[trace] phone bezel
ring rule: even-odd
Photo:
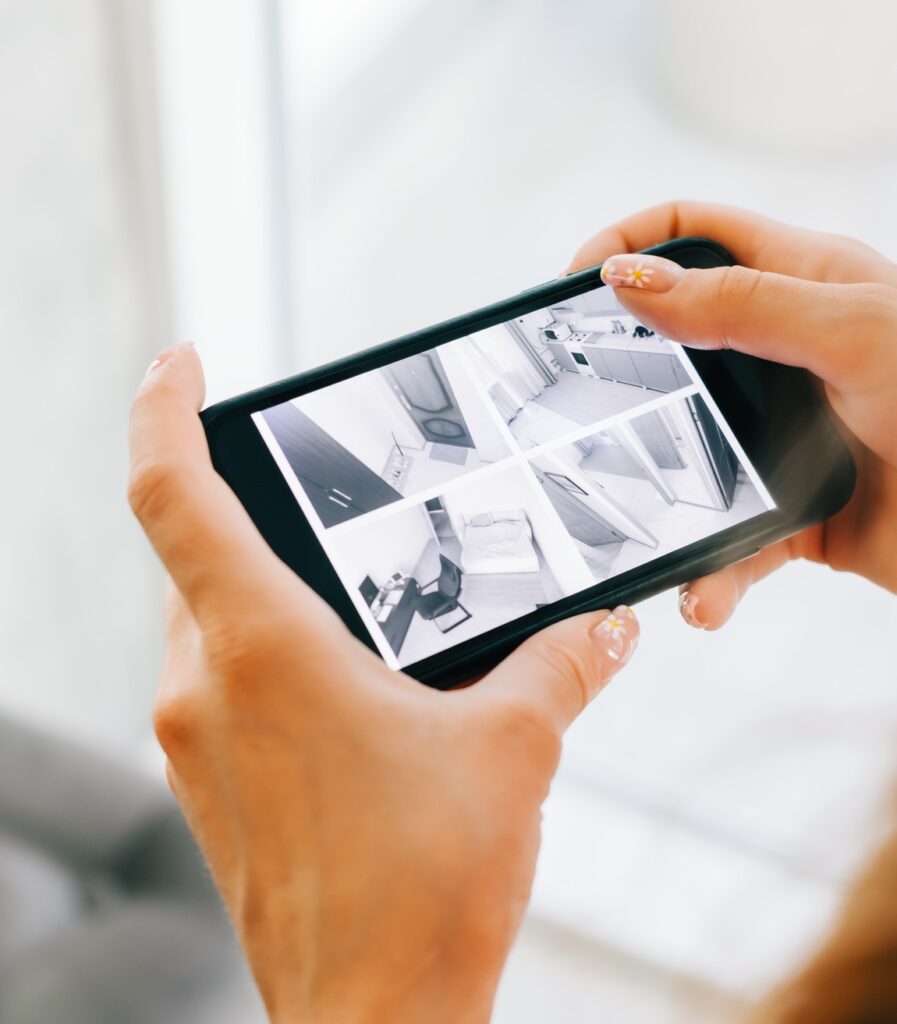
[[[832,515],[845,504],[853,490],[855,473],[850,453],[822,400],[815,380],[807,372],[732,352],[689,349],[690,358],[776,502],[777,508],[492,630],[404,669],[409,674],[430,686],[445,689],[485,672],[527,637],[547,625],[582,611],[636,602],[738,560],[807,525]],[[277,555],[334,607],[352,633],[376,653],[376,645],[250,417],[251,413],[601,286],[600,265],[527,290],[509,299],[215,405],[201,413],[215,467],[228,483]],[[731,265],[735,261],[721,245],[704,238],[682,238],[645,250],[674,260],[687,268]]]

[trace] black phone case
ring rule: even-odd
[[[794,390],[795,400],[812,407],[813,443],[792,460],[796,465],[824,448],[826,464],[823,484],[799,514],[766,513],[696,544],[686,553],[676,551],[580,593],[535,611],[453,649],[448,649],[404,670],[433,688],[449,688],[488,670],[534,632],[554,622],[588,610],[638,602],[681,583],[712,572],[759,551],[762,547],[834,514],[847,502],[854,488],[855,470],[848,450],[805,371],[776,366],[775,370]],[[509,299],[212,406],[201,413],[216,470],[232,485],[224,447],[216,443],[220,425],[312,390],[540,308],[600,283],[600,265],[529,289]],[[309,552],[299,565],[260,527],[277,553],[339,610],[354,633],[374,650],[374,645],[340,585],[344,600],[340,602],[332,581],[325,587],[321,578],[328,568],[335,575],[322,551]],[[674,239],[644,251],[672,259],[689,269],[732,265],[734,260],[724,247],[707,238]],[[726,352],[730,375],[739,373],[739,363],[761,364],[751,357]],[[695,357],[718,363],[720,354],[692,352],[700,376],[705,374]],[[246,494],[235,491],[252,516],[254,509]],[[305,520],[297,505],[296,515]],[[259,508],[253,517],[259,522]]]

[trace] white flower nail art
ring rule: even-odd
[[[627,619],[636,619],[631,609],[622,605],[593,627],[592,634],[598,642],[602,656],[618,664],[613,671],[625,665],[631,657],[637,642],[637,629],[627,625]]]
[[[630,267],[627,275],[625,279],[625,283],[630,286],[634,286],[639,288],[643,288],[646,282],[650,282],[650,278],[653,272],[653,269],[644,265],[640,260],[638,263]]]
[[[613,640],[620,639],[623,635],[626,626],[620,619],[612,615],[602,621],[599,628],[602,632],[608,634]]]

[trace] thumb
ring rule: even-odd
[[[150,367],[134,400],[131,417],[131,469],[128,497],[134,512],[198,622],[220,624],[224,611],[243,622],[249,609],[263,612],[280,602],[283,608],[304,600],[303,627],[314,637],[325,623],[335,619],[320,599],[274,554],[231,489],[214,468],[199,413],[205,391],[200,359],[191,345],[167,349]]]
[[[479,691],[495,696],[500,694],[515,702],[519,701],[545,714],[560,735],[585,707],[629,660],[638,642],[639,626],[632,608],[621,606],[610,612],[604,610],[571,618],[547,628],[521,645],[479,684]]]
[[[877,347],[890,336],[897,311],[897,292],[887,286],[870,283],[839,284],[821,283],[740,266],[686,270],[662,257],[637,254],[612,256],[602,267],[602,280],[615,289],[618,299],[633,315],[672,340],[703,348],[730,348],[776,362],[803,367],[836,387],[853,386],[872,375],[878,358]]]

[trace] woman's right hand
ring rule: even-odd
[[[387,666],[346,628],[334,611],[276,556],[213,465],[198,413],[205,397],[201,363],[192,346],[179,346],[160,355],[141,385],[132,414],[131,504],[173,578],[167,617],[167,653],[156,711],[157,734],[167,754],[169,778],[233,919],[274,1022],[487,1022],[504,962],[528,903],[540,839],[541,809],[558,764],[563,730],[634,653],[639,629],[632,610],[596,611],[552,625],[526,642],[474,686],[449,692],[436,691]]]
[[[649,209],[602,231],[580,249],[569,271],[604,262],[602,275],[625,307],[643,322],[669,338],[693,347],[735,349],[778,362],[805,367],[822,380],[829,403],[850,433],[858,472],[856,491],[847,506],[834,517],[772,545],[751,557],[683,587],[679,605],[687,622],[700,628],[717,629],[729,618],[748,587],[793,558],[805,558],[859,574],[897,593],[897,265],[854,239],[798,229],[732,208],[694,203],[673,203]],[[690,235],[707,236],[729,248],[739,266],[686,271],[665,259],[641,255],[637,251],[668,239]],[[640,263],[649,273],[635,277],[629,272]]]

